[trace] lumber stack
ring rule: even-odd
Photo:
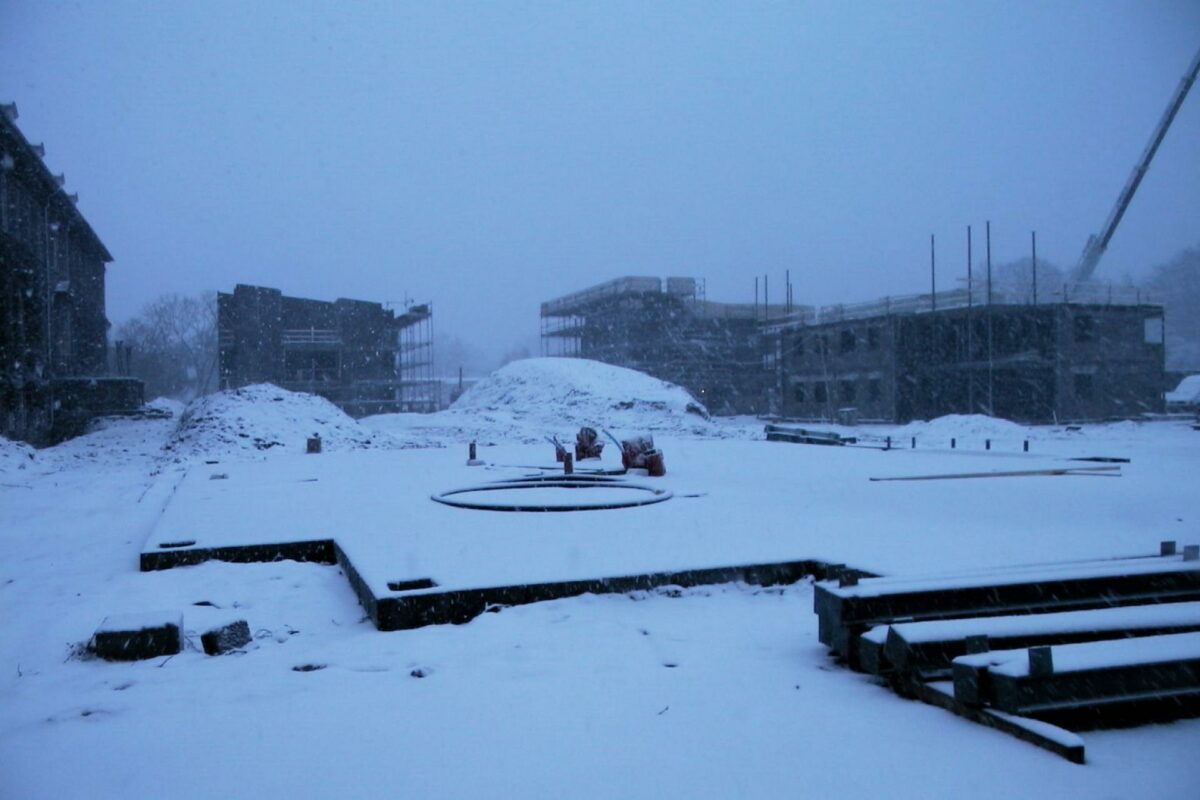
[[[953,661],[954,694],[958,701],[975,705],[986,705],[1011,714],[1027,715],[1148,701],[1179,700],[1200,697],[1200,631],[1146,637],[1139,639],[1107,640],[1064,645],[989,652],[959,657]]]
[[[853,437],[843,437],[836,432],[811,430],[797,427],[772,424],[767,424],[765,428],[766,441],[777,441],[806,444],[837,446],[856,443],[857,439]]]
[[[850,575],[815,585],[814,608],[819,618],[819,640],[850,667],[881,676],[903,695],[919,697],[985,724],[1003,729],[1076,760],[1082,760],[1082,744],[1063,745],[1064,736],[1048,735],[1044,720],[1083,711],[1094,721],[1122,724],[1158,716],[1180,716],[1200,712],[1200,555],[1194,545],[1178,553],[1173,542],[1163,542],[1159,555],[1040,564],[937,575],[867,578]]]

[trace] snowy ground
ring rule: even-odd
[[[479,398],[434,418],[380,417],[357,424],[318,402],[264,387],[193,406],[186,418],[115,421],[87,436],[41,452],[0,440],[0,797],[82,796],[635,796],[1114,797],[1194,798],[1200,782],[1200,721],[1084,734],[1090,763],[1081,766],[923,704],[906,701],[832,662],[817,641],[810,584],[772,591],[727,585],[669,595],[589,596],[502,610],[463,625],[381,634],[370,625],[339,568],[290,562],[242,565],[214,563],[156,573],[138,573],[137,554],[167,526],[210,535],[265,536],[273,524],[313,522],[311,509],[334,504],[355,523],[340,531],[394,579],[432,572],[463,581],[489,574],[578,575],[634,562],[687,568],[744,556],[815,557],[891,572],[1152,552],[1160,539],[1200,542],[1199,434],[1178,423],[1029,429],[976,417],[857,432],[918,441],[918,449],[887,453],[762,442],[760,424],[751,420],[709,420],[629,379],[586,384],[584,364],[542,380],[578,382],[579,394]],[[665,452],[672,501],[623,511],[527,517],[443,508],[426,500],[428,486],[446,488],[521,471],[500,464],[546,464],[553,454],[539,434],[566,436],[585,420],[621,433],[652,427]],[[158,610],[182,611],[194,648],[171,658],[119,665],[70,657],[107,615]],[[867,477],[1028,469],[1080,456],[1127,456],[1119,477],[1045,477],[872,484]],[[212,659],[197,651],[200,630],[231,618],[247,618],[257,638],[244,654]],[[234,494],[243,474],[276,486],[254,502],[223,496],[205,505],[187,482]],[[495,442],[479,451],[492,468],[466,467],[465,440]],[[304,438],[320,432],[328,445],[321,456],[302,456]],[[315,506],[294,488],[324,486],[331,487]],[[612,409],[608,399],[632,396],[654,404]],[[512,368],[525,388],[538,364]],[[253,516],[251,529],[229,533],[236,519]]]

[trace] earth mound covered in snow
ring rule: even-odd
[[[257,384],[201,397],[189,404],[180,416],[179,425],[164,447],[165,451],[179,459],[228,457],[261,453],[268,451],[304,452],[309,437],[320,436],[325,451],[405,446],[403,442],[389,435],[364,427],[328,400],[315,395],[292,392],[270,384]]]
[[[600,419],[628,412],[630,416],[656,421],[672,420],[692,416],[708,421],[709,412],[683,388],[634,370],[585,359],[571,358],[535,358],[512,362],[470,388],[450,408],[459,411],[492,411],[508,409],[535,416],[551,407],[556,413],[565,411],[575,419]]]
[[[640,372],[586,359],[554,357],[513,361],[472,386],[447,411],[425,415],[401,414],[370,417],[366,424],[384,430],[431,436],[446,442],[457,440],[542,442],[550,435],[571,443],[580,426],[609,430],[618,438],[640,432],[664,433],[687,436],[722,436],[722,429],[712,421],[707,410],[686,389]]]

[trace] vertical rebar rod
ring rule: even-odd
[[[935,248],[935,235],[931,234],[930,238],[931,274],[931,310],[936,312],[936,271]]]
[[[987,279],[987,339],[988,361],[988,415],[994,415],[994,361],[993,338],[992,287],[991,253],[990,236],[990,219],[986,224],[986,257]]]
[[[1032,253],[1032,303],[1035,307],[1038,303],[1037,294],[1037,258],[1036,231],[1031,231]]]
[[[974,361],[973,340],[973,297],[972,274],[972,228],[968,224],[967,229],[967,286],[968,290],[967,309],[967,363],[969,364]],[[975,380],[973,367],[967,370],[968,388],[968,413],[975,413],[973,393]]]
[[[967,227],[967,269],[968,307],[969,311],[973,305],[972,265],[972,229],[969,224]]]
[[[987,290],[986,295],[987,305],[990,307],[992,303],[992,281],[991,258],[990,229],[990,221],[987,221],[986,226],[986,286]]]

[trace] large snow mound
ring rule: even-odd
[[[163,449],[179,459],[212,458],[259,454],[267,451],[304,452],[309,437],[318,436],[322,441],[322,449],[331,451],[383,447],[403,447],[404,443],[392,436],[364,427],[328,400],[315,395],[292,392],[270,384],[257,384],[201,397],[189,404],[180,417],[179,426]]]
[[[707,420],[710,414],[684,388],[637,371],[592,360],[573,358],[534,358],[512,362],[471,387],[450,407],[459,411],[513,409],[535,416],[549,408],[595,419],[610,416],[615,412],[629,412],[650,417],[675,417],[690,415]]]
[[[539,442],[550,436],[572,442],[575,431],[584,426],[608,430],[617,436],[641,432],[657,432],[688,436],[723,436],[728,434],[710,418],[707,410],[688,391],[676,385],[630,369],[585,359],[555,357],[526,359],[509,363],[473,385],[447,411],[426,415],[399,414],[374,416],[366,422],[373,427],[412,436],[423,435],[441,441],[467,440]]]

